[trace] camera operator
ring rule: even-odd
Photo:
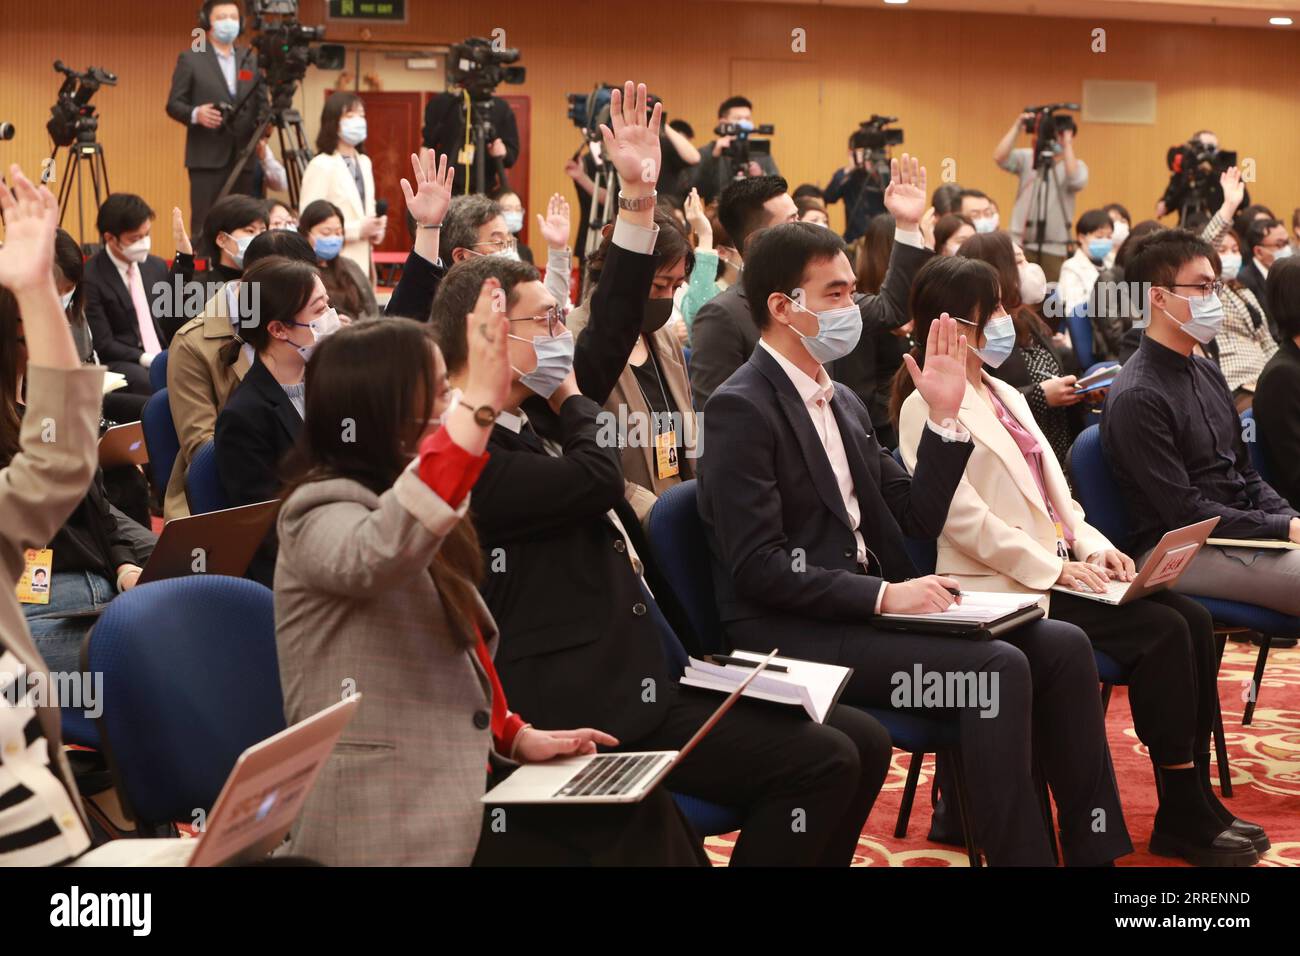
[[[843,238],[850,243],[865,235],[868,221],[886,211],[884,204],[884,193],[889,184],[888,169],[869,161],[868,150],[854,143],[859,140],[860,130],[849,136],[848,163],[835,172],[825,190],[824,198],[827,205],[844,200],[846,222]]]
[[[1041,264],[1049,282],[1059,279],[1060,268],[1071,253],[1076,194],[1088,184],[1088,170],[1086,164],[1074,154],[1074,121],[1067,116],[1027,111],[1020,114],[994,150],[993,159],[999,167],[1019,177],[1018,191],[1013,210],[1010,232],[1016,244],[1022,247],[1027,260]],[[1035,204],[1035,188],[1039,182],[1034,148],[1013,148],[1021,130],[1051,119],[1058,122],[1051,143],[1052,157],[1046,201]],[[1041,250],[1038,241],[1038,221],[1045,221]],[[1032,213],[1036,215],[1034,222],[1026,222]]]
[[[1218,177],[1228,166],[1236,166],[1235,153],[1227,163],[1222,162],[1217,134],[1210,130],[1201,130],[1194,134],[1182,149],[1187,168],[1173,171],[1165,193],[1155,206],[1155,216],[1160,219],[1172,212],[1179,213],[1179,223],[1183,225],[1183,213],[1191,201],[1207,214],[1223,205],[1224,196]],[[1192,194],[1198,181],[1202,183],[1199,196]],[[1248,189],[1242,203],[1246,206],[1250,205]],[[1171,151],[1167,161],[1172,162],[1177,149]]]
[[[701,159],[696,171],[695,185],[699,194],[706,204],[717,198],[728,184],[738,178],[748,178],[763,175],[780,175],[777,166],[769,151],[752,150],[747,162],[739,167],[733,158],[736,149],[747,136],[716,134],[717,138],[700,149]],[[752,103],[744,96],[734,96],[723,101],[718,110],[718,128],[739,126],[754,129]]]
[[[448,56],[449,76],[456,84],[448,91],[431,96],[426,108],[423,135],[424,146],[455,159],[454,196],[467,193],[466,182],[472,168],[473,158],[466,153],[466,93],[475,104],[485,104],[493,136],[487,145],[488,161],[485,193],[493,194],[509,185],[495,174],[499,165],[510,170],[519,157],[520,143],[515,115],[507,102],[492,95],[494,86],[484,75],[492,70],[483,68],[481,61],[491,50],[490,42],[481,38],[470,38],[458,46],[479,55],[471,60],[479,67],[462,72],[451,65],[456,49]]]
[[[236,0],[206,0],[199,14],[198,24],[206,31],[198,50],[188,49],[179,55],[166,108],[169,117],[187,126],[185,165],[189,171],[191,190],[191,223],[203,223],[234,167],[241,149],[247,144],[270,109],[255,51],[234,45],[244,28],[243,6]],[[255,164],[248,163],[232,191],[251,195],[255,194]],[[225,114],[247,98],[253,100],[227,120]]]

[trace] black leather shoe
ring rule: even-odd
[[[1207,843],[1201,840],[1184,836],[1169,829],[1163,830],[1158,826],[1153,830],[1149,846],[1151,854],[1167,857],[1180,857],[1195,866],[1210,867],[1230,867],[1255,865],[1260,857],[1251,841],[1229,829],[1223,831]]]
[[[1234,818],[1229,828],[1231,832],[1236,834],[1250,841],[1258,853],[1262,855],[1271,848],[1271,843],[1264,829],[1258,824]]]

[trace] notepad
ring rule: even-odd
[[[106,371],[103,380],[102,394],[106,395],[114,391],[125,387],[129,384],[125,375],[121,373],[113,371]]]
[[[993,623],[1017,611],[1036,605],[1044,595],[1039,594],[963,591],[960,603],[954,603],[945,611],[920,614],[901,614],[887,613],[879,615],[880,619],[891,621],[935,622],[980,625]]]
[[[1219,538],[1211,537],[1206,540],[1206,544],[1224,547],[1232,547],[1256,549],[1295,550],[1300,550],[1300,543],[1292,542],[1288,540],[1264,540]]]
[[[765,672],[757,676],[744,691],[742,696],[776,703],[802,707],[811,719],[822,724],[836,702],[853,671],[849,667],[775,656],[771,663],[787,667],[787,673]],[[720,665],[691,658],[680,682],[684,685],[728,693],[754,672],[752,668],[733,665]],[[743,651],[734,651],[728,656],[756,661],[762,661],[766,655]]]

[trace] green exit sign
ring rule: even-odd
[[[406,22],[406,0],[328,0],[328,16],[330,20],[359,21]]]

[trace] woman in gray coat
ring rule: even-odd
[[[278,651],[287,719],[291,724],[354,692],[363,693],[363,704],[327,763],[292,833],[292,852],[334,865],[456,865],[504,863],[705,863],[700,845],[662,788],[631,807],[514,807],[487,813],[479,798],[514,764],[594,751],[618,741],[595,729],[540,731],[509,712],[490,657],[498,632],[475,587],[483,562],[468,514],[470,488],[482,467],[491,424],[483,425],[476,410],[502,408],[510,383],[504,316],[493,312],[489,279],[470,323],[470,382],[462,399],[451,402],[443,362],[425,326],[406,320],[366,320],[321,341],[307,367],[305,427],[286,467],[291,486],[277,523],[280,545],[274,583]]]

